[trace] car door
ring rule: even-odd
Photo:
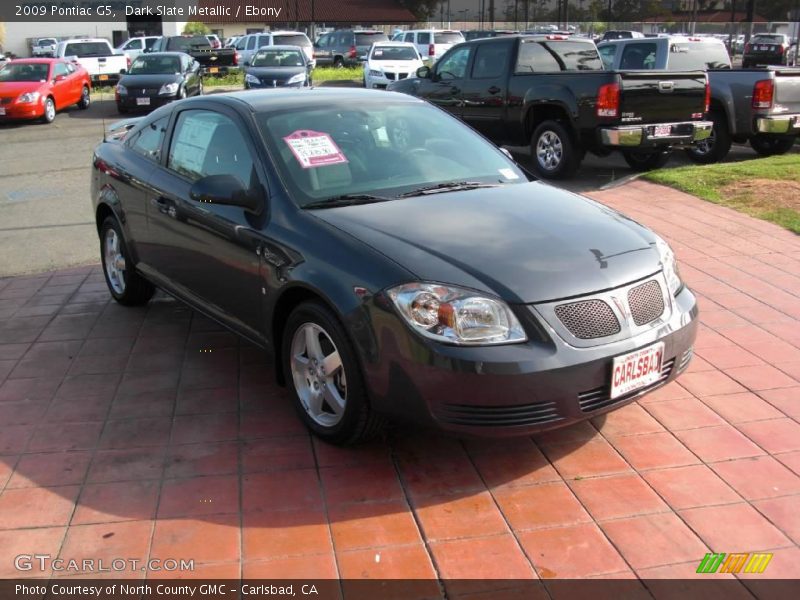
[[[441,60],[433,67],[430,77],[421,80],[417,90],[417,95],[447,110],[457,116],[461,116],[463,111],[463,100],[461,87],[464,83],[467,77],[470,60],[474,46],[466,45],[454,48],[443,56]]]
[[[84,80],[76,65],[70,63],[66,64],[68,81],[70,82],[70,93],[72,102],[76,103],[81,100],[84,83]]]
[[[53,64],[50,77],[52,82],[52,90],[56,106],[59,110],[76,102],[74,87],[74,80],[69,79],[69,72],[66,63],[60,61]]]
[[[469,77],[465,77],[460,84],[463,104],[462,117],[466,123],[493,140],[505,138],[505,118],[508,78],[514,45],[513,39],[486,42],[477,45]]]
[[[152,265],[159,279],[178,295],[202,306],[215,317],[246,333],[263,331],[261,320],[259,239],[266,215],[265,205],[258,216],[240,207],[203,203],[190,197],[190,190],[195,181],[211,175],[233,175],[249,189],[263,194],[265,177],[259,162],[254,139],[235,112],[227,108],[198,103],[192,107],[177,111],[167,153],[151,181],[151,193],[147,203],[148,225],[153,246]]]
[[[331,64],[332,62],[331,44],[332,34],[323,34],[314,45],[314,55],[318,65],[322,66]]]

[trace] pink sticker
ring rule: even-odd
[[[302,167],[306,169],[336,164],[348,163],[347,159],[331,137],[326,133],[309,130],[299,130],[283,138]]]

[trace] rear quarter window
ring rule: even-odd
[[[519,74],[551,72],[561,72],[561,66],[555,56],[538,42],[525,42],[520,45],[515,73]]]
[[[544,45],[550,52],[554,53],[563,64],[563,68],[568,71],[577,70],[603,70],[603,65],[598,53],[595,45],[586,43],[566,41],[559,42],[545,42]]]
[[[726,50],[722,44],[714,44],[689,42],[687,43],[673,43],[670,47],[668,62],[670,70],[698,70],[731,68],[731,62]]]
[[[434,35],[434,43],[441,44],[456,44],[465,40],[462,35],[455,32],[435,32]]]
[[[355,46],[361,46],[370,45],[375,42],[382,41],[389,41],[388,36],[382,33],[371,33],[367,34],[363,33],[355,33]]]

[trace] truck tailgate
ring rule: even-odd
[[[679,122],[702,118],[705,110],[705,99],[706,77],[705,72],[626,71],[618,73],[621,79],[620,112],[623,123],[658,123]]]
[[[774,67],[775,71],[775,81],[774,102],[775,108],[785,113],[800,113],[800,68],[794,68]]]

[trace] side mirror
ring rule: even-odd
[[[120,69],[119,74],[123,75],[127,73],[127,69],[123,68],[124,69]]]
[[[234,175],[221,174],[219,175],[211,175],[200,179],[191,186],[189,194],[192,200],[202,203],[216,204],[242,207],[252,212],[259,212],[263,200],[258,193],[245,188],[244,184]]]
[[[56,75],[54,78],[54,83],[60,82],[65,80],[67,76],[63,75]]]
[[[72,55],[70,56],[66,56],[65,59],[66,60],[70,62],[77,63],[78,61],[78,56],[76,55]]]
[[[423,79],[430,79],[432,74],[430,66],[423,66],[416,70],[416,77]]]

